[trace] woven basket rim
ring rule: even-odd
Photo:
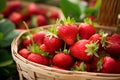
[[[23,34],[24,34],[28,31],[22,31],[24,32],[20,33],[18,37],[14,39],[11,45],[12,55],[14,57],[18,59],[27,64],[29,64],[35,66],[37,68],[41,68],[48,71],[55,72],[62,74],[66,74],[79,75],[83,75],[96,76],[101,77],[99,76],[104,77],[119,77],[120,79],[120,74],[116,74],[104,73],[88,72],[77,71],[73,71],[63,70],[58,69],[47,66],[46,66],[32,62],[24,58],[20,55],[18,53],[18,47],[19,43],[18,42]],[[50,26],[51,25],[49,25],[42,27],[42,28],[46,28]],[[39,29],[41,29],[41,28],[40,26]],[[38,29],[37,27],[36,29]],[[31,30],[33,30],[32,28]]]

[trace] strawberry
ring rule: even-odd
[[[91,24],[90,25],[91,21],[90,23],[84,22],[86,23],[80,23],[79,26],[79,36],[83,39],[89,39],[92,35],[96,33],[96,31],[95,27]]]
[[[40,9],[37,4],[36,4],[32,2],[28,5],[27,10],[27,14],[30,16],[39,14]]]
[[[46,47],[46,51],[50,53],[51,54],[55,54],[55,51],[59,50],[61,48],[62,44],[61,38],[60,40],[59,38],[53,36],[51,37],[49,36],[45,36],[43,43],[44,43]]]
[[[107,45],[106,51],[113,57],[116,58],[120,58],[120,44],[116,43],[112,43],[112,44]]]
[[[71,66],[73,62],[73,60],[71,56],[63,52],[61,52],[57,53],[53,58],[53,61],[54,65],[55,65],[61,68],[65,69],[69,69]]]
[[[48,65],[49,63],[48,58],[39,54],[33,53],[31,53],[28,57],[27,59],[33,62],[44,65]]]
[[[45,33],[43,32],[39,32],[32,34],[32,37],[35,43],[39,45],[43,44],[44,36],[45,38]]]
[[[37,22],[38,26],[47,25],[48,23],[47,19],[42,15],[38,15],[37,18]]]
[[[106,38],[108,34],[103,32],[103,31],[98,32],[100,33],[96,33],[92,35],[89,39],[89,40],[94,42],[98,42],[99,46],[99,50],[101,50],[106,47],[107,38],[106,40]]]
[[[63,41],[64,39],[64,42],[68,45],[70,45],[74,44],[75,41],[78,33],[78,29],[77,26],[73,25],[74,21],[74,19],[71,19],[71,21],[69,16],[67,19],[67,20],[61,22],[65,24],[58,26],[58,35]]]
[[[49,19],[55,19],[55,20],[59,18],[58,12],[54,11],[49,11],[47,15]]]
[[[10,14],[9,18],[13,23],[17,24],[22,21],[24,17],[23,16],[22,14],[17,12],[12,12],[14,13]]]
[[[116,34],[113,34],[108,40],[109,43],[107,45],[106,50],[112,57],[116,58],[120,58],[120,35]]]
[[[23,40],[23,45],[26,47],[32,44],[32,43],[31,39],[26,38],[26,39]]]
[[[28,49],[24,48],[22,49],[18,52],[22,57],[26,58],[30,55],[30,51]]]
[[[86,62],[79,61],[75,62],[75,63],[72,69],[72,70],[81,71],[90,71],[90,64]]]
[[[115,33],[116,34],[113,34],[109,40],[109,42],[114,43],[116,43],[120,44],[120,35]]]
[[[8,17],[12,12],[18,11],[24,8],[23,7],[23,6],[20,1],[12,1],[11,3],[10,1],[8,5],[7,3],[7,6],[3,12],[3,14],[6,16],[4,17]]]
[[[98,49],[98,44],[95,42],[91,42],[88,40],[82,39],[84,40],[80,40],[75,43],[75,44],[70,47],[70,51],[71,55],[72,55],[76,58],[84,61],[91,60],[94,55],[98,57],[98,53],[97,55]]]
[[[98,71],[99,71],[103,73],[118,73],[119,75],[120,71],[120,61],[116,61],[111,57],[110,56],[106,56],[102,58],[98,63]]]
[[[48,21],[45,16],[41,15],[35,15],[37,16],[33,16],[32,19],[32,25],[33,27],[40,26],[38,27],[45,25],[49,24],[48,23]]]

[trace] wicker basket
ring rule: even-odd
[[[20,55],[18,53],[19,46],[21,43],[21,36],[27,32],[28,31],[26,31],[22,32],[16,39],[14,39],[11,45],[12,55],[14,60],[15,60],[17,67],[17,69],[19,73],[20,80],[27,80],[25,79],[30,80],[120,80],[120,74],[113,74],[99,73],[89,72],[73,71],[63,70],[57,69],[42,65],[32,62],[24,58]],[[48,25],[48,26],[37,28],[37,30],[39,29],[43,29],[43,28],[45,29],[51,25]]]

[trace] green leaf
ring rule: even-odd
[[[6,0],[0,0],[0,12],[4,10],[6,6]]]
[[[11,54],[6,51],[5,49],[1,49],[0,52],[0,67],[4,67],[12,64],[13,62],[13,60]]]
[[[3,35],[0,31],[0,42],[3,38]]]
[[[99,8],[101,4],[101,0],[97,0],[96,5],[95,3],[95,8]]]
[[[74,19],[78,21],[81,14],[81,11],[79,7],[79,4],[74,3],[69,1],[70,0],[60,0],[60,6],[66,18],[69,16],[74,18]]]
[[[15,29],[15,25],[10,21],[6,19],[4,19],[0,21],[0,33],[2,33],[4,37],[3,38],[0,43],[0,47],[5,47],[10,46],[10,45],[12,41],[18,34],[18,33]]]

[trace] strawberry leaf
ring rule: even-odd
[[[70,16],[71,17],[75,18],[75,20],[79,20],[81,18],[79,18],[81,14],[81,11],[78,3],[79,1],[76,3],[75,3],[71,0],[72,1],[68,0],[60,0],[60,5],[61,9],[65,16],[66,17]]]
[[[2,19],[1,21],[0,19],[0,31],[2,39],[0,42],[0,47],[5,47],[9,46],[15,37],[19,34],[15,29],[15,25],[10,21],[6,19]],[[3,36],[5,37],[2,37]]]
[[[0,11],[3,11],[5,9],[6,5],[6,0],[0,0]]]

